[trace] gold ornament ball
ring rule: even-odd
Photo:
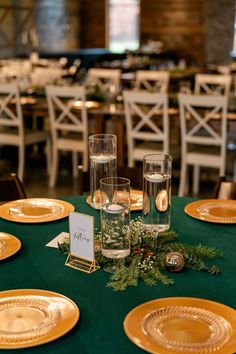
[[[179,252],[170,252],[166,254],[165,259],[165,266],[167,270],[174,273],[174,272],[178,272],[182,270],[184,267],[185,263],[184,256]]]

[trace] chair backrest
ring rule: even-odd
[[[146,143],[153,142],[158,142],[162,144],[161,151],[168,153],[169,151],[169,129],[168,106],[168,96],[164,93],[152,93],[145,91],[125,90],[123,93],[125,112],[126,126],[127,132],[128,154],[133,155],[136,143],[140,141],[145,141]],[[132,158],[128,156],[129,162]],[[143,159],[141,155],[139,159]]]
[[[86,85],[93,85],[93,86],[97,85],[102,92],[106,92],[109,91],[112,93],[116,93],[118,90],[120,82],[121,70],[119,69],[112,69],[94,68],[90,68],[87,74]]]
[[[195,82],[194,93],[197,94],[218,95],[229,95],[231,84],[231,79],[232,81],[231,75],[227,74],[196,74],[195,77]]]
[[[151,92],[155,92],[166,93],[168,92],[169,82],[170,76],[169,72],[165,71],[140,70],[137,70],[136,72],[135,85],[135,89],[146,89]]]
[[[221,96],[199,95],[178,94],[178,98],[180,111],[181,135],[182,147],[182,156],[183,158],[188,151],[188,145],[193,144],[197,146],[218,146],[221,150],[219,155],[225,163],[226,145],[226,135],[227,121],[226,117],[227,111],[227,96]]]
[[[10,146],[12,141],[8,134],[8,136],[4,137],[4,129],[9,133],[11,128],[16,128],[19,137],[23,140],[24,132],[24,128],[22,115],[22,111],[21,107],[19,90],[17,84],[12,83],[10,84],[0,84],[0,129],[1,127],[0,134],[1,138],[0,143],[6,144],[7,142]],[[12,138],[14,140],[16,136]]]
[[[55,140],[61,137],[62,132],[73,133],[81,133],[83,140],[87,139],[88,132],[87,111],[85,97],[85,91],[84,87],[80,86],[46,86],[46,92],[48,104],[52,137]]]
[[[12,173],[7,176],[0,179],[0,201],[8,201],[27,198],[27,197],[23,184],[15,173]]]
[[[117,176],[124,177],[130,179],[132,188],[142,190],[143,186],[143,172],[141,167],[133,167],[121,166],[117,166]],[[81,194],[85,193],[90,191],[90,172],[88,171],[83,171],[83,166],[79,166],[78,183],[78,193]]]

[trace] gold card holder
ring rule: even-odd
[[[93,260],[93,261],[81,258],[79,258],[70,254],[69,254],[65,263],[65,265],[69,266],[70,267],[87,273],[91,273],[99,269],[100,267],[96,261],[97,260]]]
[[[65,265],[73,268],[87,273],[91,273],[99,269],[100,267],[95,259],[94,231],[94,217],[84,214],[76,212],[71,212],[69,216],[69,226],[70,248],[70,252],[65,263]]]

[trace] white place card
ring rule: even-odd
[[[69,233],[65,232],[61,232],[61,233],[56,236],[56,237],[46,244],[47,248],[48,247],[58,248],[58,243],[62,243],[66,237],[69,237]]]
[[[94,255],[94,217],[84,214],[76,212],[71,212],[69,215],[69,223],[70,245],[70,255],[80,258],[85,259],[92,262],[95,260]]]

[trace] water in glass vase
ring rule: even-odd
[[[169,229],[170,225],[171,207],[170,203],[171,189],[171,176],[167,174],[154,172],[149,172],[144,175],[144,188],[143,211],[143,222],[146,228],[155,231],[164,231]]]
[[[102,253],[105,257],[109,258],[118,259],[127,257],[130,253],[129,227],[129,209],[126,205],[114,204],[110,203],[102,206],[101,211],[101,221],[102,243]]]
[[[116,159],[117,159],[116,155],[106,155],[100,154],[102,155],[98,155],[90,156],[90,192],[91,196],[92,204],[93,207],[99,209],[101,205],[100,200],[100,179],[104,178],[105,177],[115,177],[116,175],[116,169],[117,163]]]

